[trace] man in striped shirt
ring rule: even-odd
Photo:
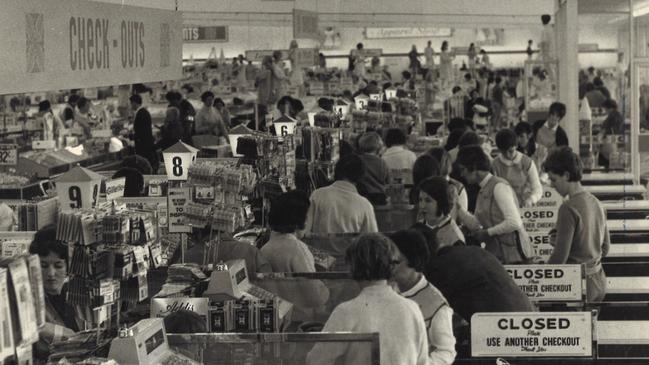
[[[421,233],[415,230],[409,229],[393,233],[390,237],[398,249],[398,261],[393,268],[393,280],[397,285],[401,295],[412,300],[417,303],[421,310],[425,321],[430,348],[431,363],[436,365],[440,364],[449,365],[453,363],[456,355],[452,321],[453,311],[440,291],[427,281],[422,272],[429,259],[429,250],[424,237]]]

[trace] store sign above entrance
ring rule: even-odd
[[[197,26],[185,26],[183,29],[183,40],[185,43],[214,42],[228,42],[228,26],[211,26],[207,27]]]
[[[0,66],[0,94],[4,94],[102,86],[178,79],[182,77],[182,15],[178,12],[79,0],[4,0],[0,15],[0,34],[8,35],[0,38]]]
[[[367,39],[399,38],[428,37],[451,37],[453,33],[453,28],[447,28],[420,27],[416,28],[377,28],[367,27],[365,30],[365,35]]]

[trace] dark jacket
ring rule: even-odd
[[[511,278],[502,265],[494,256],[480,247],[472,246],[457,245],[444,247],[439,250],[436,256],[432,258],[424,274],[431,284],[440,290],[454,311],[468,321],[475,312],[526,312],[535,310],[528,298],[519,288]]]
[[[389,168],[383,159],[376,155],[364,153],[359,155],[367,167],[365,173],[357,184],[359,193],[367,198],[375,205],[382,205],[386,204],[386,198],[385,189],[389,182]]]
[[[169,106],[166,113],[164,125],[162,129],[162,137],[160,141],[156,144],[156,150],[160,149],[164,151],[166,149],[170,147],[176,143],[181,140],[184,134],[184,130],[183,125],[180,119],[180,112],[178,108],[174,106]]]
[[[135,153],[147,159],[153,168],[156,169],[158,165],[158,157],[154,148],[154,138],[152,132],[152,122],[150,113],[144,108],[140,108],[135,115],[133,128],[134,130],[133,138],[135,145]]]
[[[556,145],[557,147],[564,146],[568,146],[569,144],[567,135],[565,131],[561,126],[557,126],[556,135],[555,133]],[[527,156],[531,156],[535,153],[536,147],[536,135],[534,134],[530,139],[528,146]],[[534,131],[538,131],[538,129],[546,123],[544,122],[539,125],[538,126],[536,122],[533,128]]]

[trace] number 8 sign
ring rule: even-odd
[[[61,210],[66,211],[77,209],[83,209],[94,208],[97,203],[99,195],[99,187],[103,177],[93,171],[77,166],[72,169],[62,176],[56,182],[56,187],[60,204]]]
[[[185,144],[179,141],[179,142],[165,150],[163,152],[165,167],[167,174],[168,180],[182,181],[187,180],[189,167],[194,163],[198,150],[191,146]]]

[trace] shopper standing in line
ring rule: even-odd
[[[544,167],[553,186],[559,194],[567,198],[559,208],[555,230],[555,234],[551,236],[551,243],[554,248],[547,264],[586,264],[587,294],[588,302],[601,302],[604,298],[606,291],[606,276],[601,263],[602,258],[607,255],[610,247],[610,237],[607,225],[606,212],[597,198],[583,188],[581,184],[582,172],[583,167],[580,159],[568,146],[552,151],[545,162]]]
[[[346,251],[346,259],[351,267],[352,276],[361,288],[361,292],[354,298],[338,305],[332,312],[321,333],[336,332],[379,333],[380,364],[394,364],[425,365],[430,364],[428,339],[423,315],[416,303],[397,294],[387,282],[393,278],[393,271],[399,260],[396,247],[390,239],[379,233],[361,235]],[[365,344],[355,344],[351,342],[320,342],[314,346],[307,356],[306,363],[310,365],[351,364],[371,364],[372,353]]]

